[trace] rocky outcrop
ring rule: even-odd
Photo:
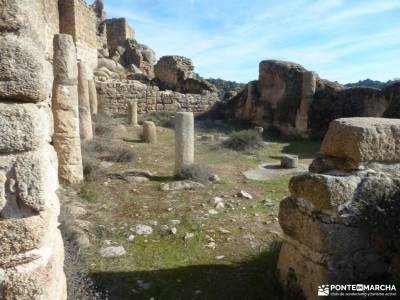
[[[397,203],[400,198],[400,156],[399,147],[400,121],[380,118],[351,118],[336,120],[332,122],[322,144],[321,151],[323,156],[313,161],[309,173],[292,178],[289,185],[291,196],[281,202],[279,216],[279,221],[285,235],[278,263],[278,267],[280,279],[287,293],[300,293],[308,299],[320,299],[317,295],[318,286],[328,284],[364,283],[376,278],[382,278],[392,272],[399,272],[395,265],[399,258],[398,229],[400,225],[397,216],[400,211],[400,207]]]
[[[211,92],[217,92],[217,89],[211,84],[194,73],[194,67],[190,59],[180,56],[163,56],[158,61],[154,68],[156,78],[159,82],[159,84],[162,89],[166,89],[182,93],[200,94],[206,91]]]
[[[260,62],[259,80],[250,82],[244,90],[230,100],[226,106],[218,108],[224,110],[226,117],[245,121],[267,128],[275,128],[285,135],[307,138],[322,138],[328,129],[329,123],[335,119],[343,117],[400,117],[398,96],[400,92],[397,84],[382,90],[370,88],[346,88],[342,85],[319,78],[317,74],[306,69],[295,63],[271,60]]]
[[[57,156],[51,144],[52,125],[51,115],[48,109],[53,79],[53,74],[50,62],[52,54],[46,57],[47,41],[45,31],[48,27],[45,21],[46,4],[55,4],[51,1],[33,0],[29,1],[2,1],[0,13],[0,131],[0,150],[1,154],[0,167],[0,299],[14,299],[18,300],[33,299],[48,299],[61,300],[66,299],[66,283],[63,267],[64,252],[62,239],[58,227],[59,202],[55,192],[58,186],[57,165]]]
[[[349,117],[382,117],[389,106],[390,100],[386,98],[384,93],[380,90],[372,88],[367,88],[357,87],[341,90],[335,90],[333,91],[322,88],[318,89],[316,93],[313,97],[313,101],[310,107],[309,114],[309,122],[310,134],[312,137],[319,138],[323,137],[326,132],[331,121],[338,118]]]
[[[154,78],[154,66],[156,63],[156,56],[155,51],[143,44],[138,43],[135,39],[128,39],[126,42],[125,52],[124,52],[122,57],[123,65],[128,66],[132,74],[139,74],[143,73],[150,78]],[[140,69],[138,70],[134,68]]]

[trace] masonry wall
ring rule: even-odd
[[[50,61],[52,60],[53,54],[53,39],[54,35],[60,33],[60,28],[59,11],[58,0],[48,0],[44,1],[43,0],[44,6],[45,27],[46,33],[45,31],[46,43],[46,55]]]
[[[97,21],[96,16],[92,8],[86,4],[85,0],[60,0],[60,32],[72,35],[77,48],[77,58],[85,62],[90,70],[90,75],[97,66]]]
[[[58,226],[59,203],[56,193],[58,187],[57,164],[57,157],[50,141],[53,133],[51,115],[49,109],[52,90],[53,74],[51,62],[50,43],[52,33],[57,31],[57,2],[53,0],[32,0],[28,1],[1,1],[0,22],[0,147],[0,299],[21,299],[66,300],[66,283],[63,267],[64,252],[62,239]]]
[[[171,91],[161,91],[156,87],[149,86],[133,80],[110,80],[106,81],[95,81],[99,99],[99,111],[115,114],[126,114],[128,102],[136,100],[138,103],[138,112],[143,113],[151,111],[191,111],[197,113],[203,112],[209,110],[219,99],[217,93],[206,92],[203,94],[183,94]]]
[[[109,47],[111,53],[109,54],[113,55],[117,47],[123,45],[127,39],[133,39],[135,34],[132,28],[130,28],[127,19],[123,18],[118,18],[114,19],[110,19],[106,20],[107,39],[107,43]]]

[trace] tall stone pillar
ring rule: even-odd
[[[131,101],[129,102],[128,103],[128,122],[130,125],[137,126],[138,124],[138,114],[137,109],[138,111],[137,102],[138,101]]]
[[[58,187],[57,156],[51,143],[52,130],[51,113],[47,108],[51,97],[53,74],[51,64],[46,52],[46,25],[44,21],[45,1],[38,0],[28,1],[1,1],[0,8],[0,160],[0,299],[23,299],[66,300],[66,283],[63,267],[64,254],[62,238],[58,226],[59,203],[56,193]]]
[[[316,90],[317,78],[317,74],[311,71],[303,72],[302,91],[302,96],[300,106],[297,112],[296,119],[296,128],[298,133],[304,137],[307,137],[308,131],[308,118],[309,108]]]
[[[194,117],[192,112],[178,112],[175,117],[175,172],[177,175],[180,171],[194,163]]]
[[[79,114],[78,91],[77,85],[78,79],[78,72],[75,46],[71,35],[61,34],[54,37],[54,49],[53,66],[55,77],[53,89],[53,98],[52,105],[54,121],[54,130],[53,143],[58,156],[59,166],[59,178],[64,182],[69,184],[78,183],[83,180],[83,173],[79,127]]]
[[[93,132],[91,114],[90,107],[89,90],[88,75],[86,66],[84,62],[80,61],[78,63],[78,84],[79,106],[80,132],[81,139],[85,141],[89,141],[93,139]]]
[[[90,108],[92,116],[93,115],[97,115],[98,111],[98,101],[97,92],[95,84],[94,79],[89,79],[88,83],[89,91]]]

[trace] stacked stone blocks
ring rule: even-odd
[[[52,126],[51,115],[48,109],[51,93],[53,76],[48,49],[48,40],[45,33],[47,29],[44,14],[46,4],[40,0],[2,2],[0,13],[0,134],[0,246],[0,299],[53,299],[57,300],[66,299],[66,283],[63,271],[63,244],[57,221],[59,210],[59,203],[55,192],[58,188],[57,163],[56,153],[51,145]]]
[[[366,202],[374,205],[380,201],[389,201],[400,194],[400,119],[363,118],[336,119],[330,126],[321,148],[323,156],[314,160],[310,167],[310,172],[293,178],[289,185],[291,196],[280,203],[279,221],[285,236],[278,263],[279,276],[284,287],[288,293],[299,291],[308,299],[319,299],[317,295],[318,286],[325,284],[339,284],[364,283],[374,278],[381,278],[391,270],[394,257],[380,246],[384,244],[394,242],[372,233],[370,221],[370,217],[364,207]],[[382,220],[377,220],[378,225]],[[381,243],[376,243],[377,238]]]

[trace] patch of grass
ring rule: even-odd
[[[79,195],[82,200],[88,202],[92,202],[90,203],[96,202],[99,197],[99,195],[97,189],[95,185],[90,183],[84,183],[80,188]]]
[[[224,142],[223,145],[228,148],[238,151],[252,150],[260,148],[263,146],[263,141],[261,136],[257,131],[253,130],[244,130],[240,131],[237,131],[232,133],[229,137],[229,139]]]
[[[190,180],[198,182],[205,184],[209,183],[209,178],[213,175],[211,171],[207,166],[194,164],[184,169],[178,174],[175,176],[179,179],[184,180]]]

